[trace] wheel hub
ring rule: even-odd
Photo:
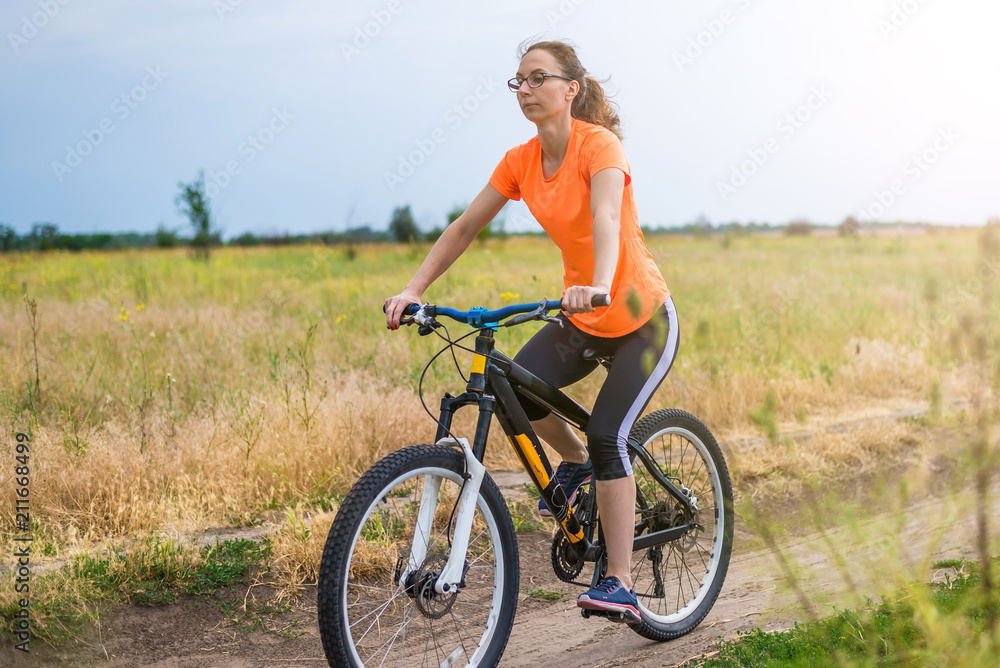
[[[433,619],[439,619],[448,614],[455,602],[459,593],[464,586],[465,575],[469,567],[467,563],[463,572],[462,584],[446,594],[438,593],[433,586],[443,571],[447,563],[447,557],[442,554],[434,554],[428,556],[420,567],[412,572],[407,576],[404,588],[407,595],[414,599],[417,609],[426,617]]]
[[[679,526],[687,525],[688,529],[685,533],[676,543],[677,547],[683,552],[687,552],[694,548],[697,537],[694,530],[697,525],[697,511],[691,516],[686,515],[682,506],[673,502],[661,501],[650,510],[650,533],[668,529]]]

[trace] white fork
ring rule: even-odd
[[[461,582],[480,488],[487,469],[474,455],[466,438],[443,438],[436,445],[460,446],[464,454],[469,478],[465,480],[458,504],[458,508],[450,555],[446,564],[435,583],[435,592],[447,593],[458,587]],[[426,558],[442,477],[427,475],[424,480],[424,488],[418,515],[410,557],[406,568],[401,574],[397,585],[404,586],[409,574],[421,566]]]

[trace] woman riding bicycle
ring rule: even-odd
[[[587,75],[572,46],[560,41],[544,41],[522,50],[517,74],[509,83],[526,118],[537,125],[537,136],[507,152],[480,193],[461,216],[444,231],[404,291],[386,300],[387,327],[397,329],[406,306],[421,302],[424,291],[450,267],[509,200],[524,199],[531,213],[561,250],[564,266],[561,324],[550,322],[532,337],[514,359],[517,363],[558,388],[578,382],[599,364],[584,352],[589,349],[613,360],[605,382],[597,398],[587,430],[587,447],[568,425],[534,402],[521,400],[536,433],[564,458],[555,474],[570,501],[579,487],[594,476],[608,559],[605,578],[578,599],[579,607],[624,614],[627,622],[640,623],[640,613],[630,574],[635,515],[636,487],[626,444],[629,431],[670,369],[677,352],[678,330],[676,313],[664,280],[643,242],[634,201],[629,166],[622,147],[617,114],[597,81]],[[611,306],[594,309],[590,299],[599,294],[610,294]]]

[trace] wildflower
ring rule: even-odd
[[[339,324],[341,322],[346,319],[346,314],[342,314],[336,318],[335,323],[335,324]]]
[[[143,310],[144,308],[144,304],[141,304],[137,306],[137,313]]]
[[[516,299],[520,297],[519,293],[514,293],[506,292],[500,294],[500,297],[506,302]]]

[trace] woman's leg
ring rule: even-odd
[[[597,362],[583,360],[582,353],[587,347],[588,338],[566,319],[561,317],[564,326],[550,322],[533,336],[514,357],[514,361],[543,380],[558,388],[566,387],[582,379],[596,368]],[[565,461],[573,463],[585,463],[590,457],[582,440],[568,424],[550,413],[547,409],[532,401],[525,399],[521,403],[537,435],[559,453]]]
[[[601,516],[608,557],[607,576],[616,576],[628,589],[632,587],[630,571],[635,514],[635,483],[626,443],[632,427],[671,368],[677,352],[679,334],[673,302],[668,299],[664,309],[658,312],[649,323],[632,335],[623,338],[616,351],[608,377],[598,396],[587,432],[589,449],[594,466],[599,511]]]
[[[549,413],[545,418],[531,422],[533,429],[539,437],[557,451],[564,461],[576,464],[586,463],[589,459],[589,453],[581,438],[565,421]]]
[[[633,474],[622,478],[596,481],[597,500],[608,558],[608,567],[606,576],[616,576],[628,590],[633,588],[630,564],[634,534],[636,488]]]

